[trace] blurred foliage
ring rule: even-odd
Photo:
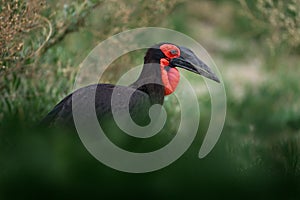
[[[9,1],[1,0],[0,20],[1,18],[0,25],[1,32],[0,35],[0,45],[1,53],[0,51],[1,59],[1,65],[4,70],[6,66],[6,62],[11,62],[33,56],[34,52],[31,48],[26,51],[23,49],[25,41],[23,37],[28,36],[36,29],[40,28],[41,22],[40,22],[38,13],[42,11],[45,7],[45,2],[39,1],[34,0],[29,3],[17,0],[13,1]]]
[[[266,31],[267,43],[271,47],[273,51],[280,46],[286,43],[289,47],[295,48],[299,47],[300,43],[300,0],[290,0],[286,1],[276,0],[260,0],[252,1],[240,0],[243,10],[244,14],[251,19],[252,27],[258,29]]]
[[[170,1],[117,1],[113,0],[41,1],[36,0],[24,1],[19,0],[9,1],[2,0],[0,14],[0,95],[0,199],[64,198],[62,199],[97,197],[137,196],[147,194],[148,198],[182,198],[190,195],[213,198],[250,198],[299,199],[300,189],[300,115],[299,58],[298,54],[299,42],[299,0],[279,1],[272,0],[238,1],[212,0]],[[201,110],[200,127],[195,141],[185,154],[173,164],[161,170],[145,174],[129,174],[116,171],[101,164],[89,154],[76,135],[72,135],[60,130],[41,130],[35,127],[38,121],[62,98],[71,91],[75,76],[79,65],[93,47],[100,41],[112,35],[125,30],[143,26],[161,26],[175,29],[193,37],[206,48],[220,68],[225,83],[227,95],[227,116],[223,132],[219,141],[211,153],[203,159],[198,159],[197,155],[209,123],[211,106],[209,94],[200,92],[198,97]],[[105,72],[103,82],[114,82],[127,70],[143,61],[143,51],[137,51],[121,57]],[[164,140],[158,139],[156,146],[162,146],[173,137],[180,119],[180,111],[175,96],[168,96],[164,105],[169,114],[169,122],[166,127],[170,133]],[[193,75],[185,74],[201,89],[202,82],[194,81]]]
[[[231,134],[230,137],[236,142],[228,144],[229,151],[235,156],[239,155],[237,160],[242,170],[246,170],[250,167],[265,166],[272,172],[278,172],[278,174],[292,174],[298,177],[300,176],[300,165],[299,161],[300,149],[300,139],[300,103],[294,100],[300,98],[300,89],[297,83],[297,73],[287,73],[282,70],[266,81],[258,88],[250,87],[246,88],[245,96],[241,99],[237,101],[234,97],[229,98],[229,107],[232,109],[229,114],[227,120],[228,130]]]

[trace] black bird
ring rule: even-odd
[[[96,84],[87,86],[79,89],[67,96],[54,107],[41,122],[42,126],[47,126],[59,124],[61,125],[74,126],[72,111],[72,106],[84,106],[90,101],[86,101],[87,97],[90,98],[89,93],[93,91],[95,92],[95,109],[99,121],[103,120],[107,115],[110,119],[112,115],[112,105],[111,103],[113,91],[118,89],[118,98],[114,105],[116,110],[124,110],[126,107],[124,99],[130,98],[129,109],[132,119],[138,123],[142,123],[140,119],[149,117],[148,114],[148,110],[152,105],[157,104],[163,105],[164,96],[170,94],[175,91],[175,90],[180,78],[179,72],[175,67],[180,67],[218,82],[220,81],[217,77],[206,64],[199,59],[190,49],[169,43],[161,43],[155,45],[148,49],[144,58],[144,65],[141,73],[138,79],[128,87],[109,84]],[[77,99],[76,104],[72,103],[72,97]],[[84,112],[83,117],[92,117],[90,115]]]

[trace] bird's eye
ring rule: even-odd
[[[171,49],[170,52],[172,55],[177,55],[178,53],[179,52],[175,49]]]
[[[170,59],[175,58],[180,56],[180,49],[174,45],[170,44],[164,44],[160,46],[160,49],[166,57]]]

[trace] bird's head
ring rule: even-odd
[[[160,43],[150,48],[146,54],[145,59],[145,63],[149,63],[154,62],[160,63],[162,82],[165,88],[165,95],[168,95],[174,92],[179,82],[180,77],[179,72],[176,67],[182,68],[200,75],[215,81],[220,82],[218,78],[207,65],[203,62],[188,48],[169,43]]]

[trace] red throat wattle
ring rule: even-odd
[[[169,66],[169,62],[168,60],[163,58],[163,59],[160,60],[161,73],[162,77],[162,83],[164,84],[165,90],[165,95],[168,95],[174,92],[179,82],[180,78],[179,71],[175,68],[170,68]]]
[[[180,56],[180,49],[174,45],[170,44],[164,44],[160,46],[161,51],[165,54],[166,58],[162,58],[160,61],[161,73],[162,77],[162,81],[164,85],[165,89],[165,95],[168,95],[174,92],[179,82],[180,78],[179,72],[176,68],[172,67],[169,67],[169,60],[173,58],[176,58]]]

